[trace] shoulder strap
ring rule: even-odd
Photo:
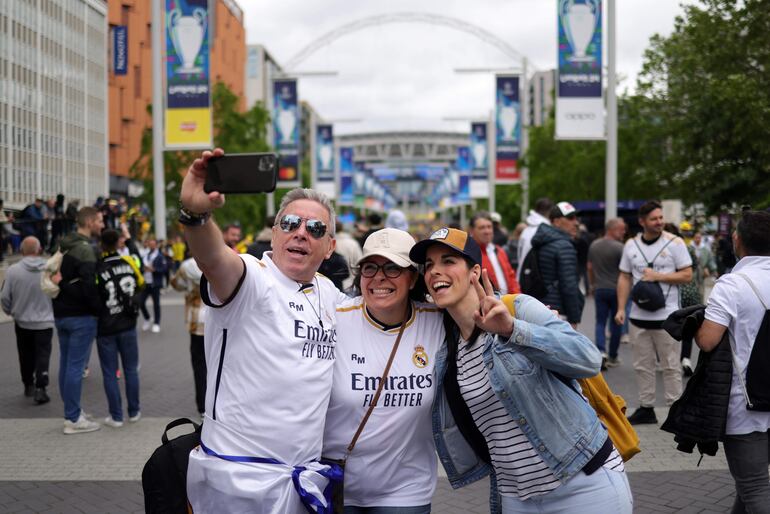
[[[751,279],[746,275],[742,273],[734,273],[743,278],[749,285],[759,300],[765,310],[769,310],[767,306],[755,285]]]
[[[350,443],[347,448],[344,459],[345,461],[352,451],[379,399],[386,380],[406,326],[408,321],[411,303],[408,303],[404,319],[399,329],[397,337],[395,341],[375,394],[366,413],[360,423]]]
[[[643,258],[647,261],[648,267],[652,267],[654,261],[662,252],[675,238],[669,239],[663,246],[655,255],[651,260],[647,260],[647,259],[638,242],[636,236],[633,240]],[[640,234],[639,238],[643,237]]]

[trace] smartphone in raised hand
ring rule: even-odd
[[[275,191],[279,165],[279,157],[274,153],[244,153],[242,154],[232,154],[211,158],[207,164],[207,174],[204,186],[204,192],[209,193],[214,191],[227,194],[264,193]]]

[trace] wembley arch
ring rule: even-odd
[[[456,18],[431,13],[409,12],[400,12],[373,16],[359,19],[340,26],[320,36],[304,47],[286,63],[285,69],[294,70],[305,60],[317,51],[346,35],[360,31],[370,27],[400,23],[415,23],[436,25],[446,27],[469,34],[486,43],[495,47],[508,57],[520,63],[524,61],[524,56],[505,41],[488,31],[478,26]]]

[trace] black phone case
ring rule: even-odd
[[[248,173],[240,172],[237,176],[223,177],[218,162],[222,159],[226,159],[226,156],[210,159],[207,164],[207,176],[204,185],[204,192],[209,193],[215,191],[225,194],[243,194],[264,193],[273,192],[276,187],[277,176],[280,165],[278,156],[276,156],[276,164],[275,169],[270,172],[259,171],[255,169],[253,173]]]

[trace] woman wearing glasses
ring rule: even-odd
[[[436,398],[432,411],[435,446],[452,486],[457,488],[491,475],[491,511],[513,513],[631,513],[633,504],[622,460],[590,405],[578,392],[576,379],[598,374],[602,358],[595,346],[533,297],[517,294],[513,300],[514,316],[494,292],[485,271],[481,287],[481,250],[471,237],[459,230],[443,228],[411,248],[411,261],[424,265],[426,288],[437,306],[447,310],[447,344],[439,351],[435,364]]]
[[[433,365],[444,335],[441,315],[435,307],[412,299],[425,298],[417,290],[423,290],[419,274],[408,254],[415,240],[406,232],[391,227],[371,233],[365,242],[355,281],[362,294],[337,306],[337,341],[332,392],[325,429],[323,456],[334,459],[347,458],[344,485],[346,514],[424,514],[430,512],[430,503],[436,486],[437,466],[430,425],[430,411],[434,393]],[[393,359],[382,388],[381,394],[350,453],[348,448],[374,398],[388,361],[393,352]]]

